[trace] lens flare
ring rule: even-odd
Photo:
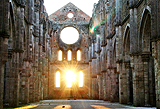
[[[94,32],[94,28],[93,26],[90,30],[91,34],[92,33]]]

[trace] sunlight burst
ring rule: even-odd
[[[70,70],[66,72],[66,75],[67,87],[72,87],[72,83],[76,80],[76,74],[74,73],[75,72]]]

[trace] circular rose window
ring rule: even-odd
[[[73,18],[74,17],[73,12],[72,14],[71,12],[67,14],[68,19],[69,18]]]
[[[78,30],[73,27],[65,27],[61,32],[60,37],[63,42],[67,44],[74,44],[76,41],[77,43],[77,41],[79,38],[79,32],[77,31]]]

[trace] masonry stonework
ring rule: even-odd
[[[98,3],[93,4],[92,16],[89,16],[73,4],[69,3],[64,6],[52,14],[48,16],[44,5],[44,0],[0,0],[0,109],[4,107],[16,107],[22,104],[26,104],[35,102],[46,99],[57,99],[61,98],[74,99],[97,99],[114,102],[118,102],[122,104],[127,104],[137,106],[155,106],[160,109],[160,35],[159,31],[160,27],[160,13],[159,0],[99,0]],[[73,70],[78,75],[79,72],[83,72],[83,87],[79,87],[76,81],[71,88],[66,87],[66,80],[60,79],[60,87],[56,87],[56,73],[60,72],[60,78],[65,76],[67,70]],[[61,39],[61,31],[67,27],[73,27],[79,32],[79,38],[74,44],[66,44]],[[78,49],[81,53],[81,59],[77,61],[77,53]],[[58,61],[58,53],[60,50],[62,53],[62,60]],[[72,55],[71,60],[67,60],[69,49]],[[68,15],[70,13],[74,16],[69,19]],[[77,75],[76,79],[79,80]]]

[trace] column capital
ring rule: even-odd
[[[151,54],[151,52],[142,52],[142,56],[141,54],[142,58],[143,63],[144,62],[148,62],[150,58]]]

